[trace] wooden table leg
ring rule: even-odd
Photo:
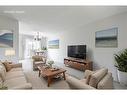
[[[51,83],[51,77],[48,77],[48,85],[47,86],[49,87]]]
[[[66,72],[63,72],[63,76],[64,80],[66,80],[65,73]]]

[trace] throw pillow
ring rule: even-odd
[[[10,62],[5,61],[7,62],[3,62],[3,63],[5,67],[7,72],[11,70],[12,68],[12,66],[8,63]]]
[[[43,61],[43,60],[42,56],[35,56],[33,59],[36,61]]]
[[[84,77],[86,80],[86,84],[89,84],[90,79],[92,74],[94,74],[94,72],[89,70],[86,70],[85,73],[85,77]]]

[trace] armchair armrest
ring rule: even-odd
[[[88,76],[94,73],[94,71],[89,70],[85,70],[85,77],[84,78],[90,77]]]
[[[45,56],[43,59],[44,64],[45,62],[46,64],[46,60],[47,60]]]
[[[91,86],[86,84],[75,78],[70,76],[67,76],[66,78],[66,82],[69,84],[70,88],[75,89],[95,89],[95,88]]]
[[[11,65],[12,68],[15,68],[22,67],[22,63],[17,63],[19,64],[8,64]]]
[[[20,85],[10,88],[11,89],[32,89],[32,87],[31,83],[27,83],[25,84]]]

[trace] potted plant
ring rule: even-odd
[[[52,68],[52,66],[54,63],[54,61],[52,60],[50,60],[47,62],[50,68]]]
[[[121,52],[117,54],[116,53],[114,57],[115,57],[116,64],[115,62],[115,65],[116,69],[117,67],[118,74],[118,78],[120,83],[123,84],[127,85],[127,49],[126,49]]]

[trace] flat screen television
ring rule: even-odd
[[[68,57],[78,58],[82,59],[86,59],[86,45],[71,45],[69,46],[68,47]]]

